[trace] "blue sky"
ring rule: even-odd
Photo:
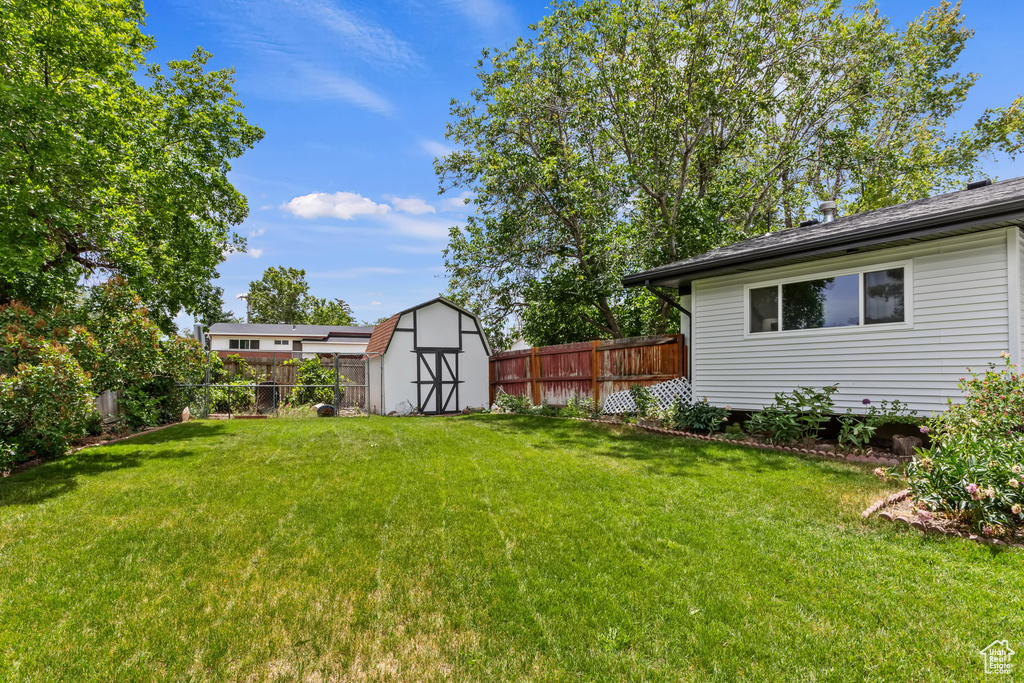
[[[233,255],[219,268],[227,305],[242,314],[244,306],[234,298],[269,266],[304,267],[314,295],[343,298],[351,304],[358,319],[372,321],[437,295],[446,288],[442,254],[449,226],[461,224],[467,211],[459,196],[438,196],[432,159],[446,150],[444,135],[450,98],[465,99],[475,84],[473,68],[483,47],[508,45],[546,14],[545,0],[149,0],[147,28],[158,44],[150,59],[161,62],[188,56],[198,44],[213,54],[214,67],[233,66],[237,72],[237,89],[248,118],[266,131],[265,140],[233,165],[232,182],[250,199],[250,216],[237,231],[248,238],[249,253]],[[1024,3],[966,0],[962,6],[975,35],[961,59],[960,70],[983,74],[957,121],[968,126],[985,107],[1007,105],[1024,87],[1019,65],[1024,64],[1024,43],[1017,34],[1024,21]],[[933,3],[910,0],[880,0],[881,10],[901,26]],[[1001,160],[989,167],[991,174],[1006,178],[1024,174],[1024,161]]]

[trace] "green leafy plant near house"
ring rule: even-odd
[[[972,373],[958,383],[964,394],[963,404],[950,403],[948,411],[931,418],[921,431],[931,436],[931,448],[919,450],[918,456],[907,466],[906,481],[923,515],[939,511],[960,519],[987,536],[1002,536],[1011,528],[1024,524],[1024,377],[1010,361],[1009,354],[1004,354],[1002,368],[993,363],[983,372]]]
[[[564,417],[597,419],[601,414],[601,409],[591,397],[582,397],[578,394],[575,394],[568,399],[567,403],[559,412],[559,416]]]
[[[701,432],[715,432],[720,431],[728,419],[729,409],[710,405],[705,397],[698,401],[690,403],[678,398],[663,412],[663,421],[674,430]]]
[[[821,429],[829,420],[834,404],[831,396],[838,391],[838,384],[817,389],[806,387],[800,387],[789,393],[777,393],[773,404],[753,415],[749,422],[750,431],[764,435],[772,444],[791,443],[805,439],[817,437]]]
[[[848,409],[839,419],[841,425],[838,437],[838,442],[841,449],[862,452],[866,451],[879,427],[886,424],[920,424],[921,419],[917,417],[917,411],[910,410],[908,406],[897,399],[892,401],[884,400],[876,406],[868,399],[864,399],[864,405],[869,406],[866,415],[859,415]]]

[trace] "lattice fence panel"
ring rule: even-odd
[[[665,408],[671,405],[677,397],[688,403],[692,402],[692,391],[689,381],[684,378],[679,378],[648,387],[660,407]],[[629,391],[621,391],[608,395],[605,399],[603,408],[605,413],[616,414],[635,412],[637,408]]]

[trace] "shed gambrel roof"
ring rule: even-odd
[[[401,317],[406,314],[434,304],[439,303],[456,310],[472,319],[483,342],[486,351],[490,356],[493,352],[476,315],[443,297],[438,297],[431,300],[406,309],[394,315],[378,325],[374,330],[366,349],[366,354],[383,354],[387,351],[394,332]]]
[[[902,204],[839,218],[833,221],[780,230],[724,246],[694,257],[626,276],[623,280],[624,286],[658,286],[683,287],[696,279],[753,270],[859,251],[864,251],[945,236],[1014,225],[1024,225],[1024,176],[977,188],[961,190]]]

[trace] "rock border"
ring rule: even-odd
[[[887,507],[902,501],[911,496],[911,489],[904,489],[872,504],[861,515],[862,519],[866,520],[877,513],[878,518],[891,523],[908,528],[912,528],[924,534],[946,536],[965,539],[985,545],[1008,548],[1024,548],[1024,543],[1010,543],[997,538],[990,538],[971,533],[965,533],[958,530],[944,528],[918,519],[914,519],[901,515],[895,515],[883,509]]]
[[[668,429],[640,424],[633,424],[603,421],[586,418],[577,418],[553,416],[545,416],[557,419],[564,419],[610,425],[616,425],[630,427],[657,434],[754,448],[762,450],[799,454],[837,461],[853,462],[863,464],[874,464],[894,467],[906,462],[895,458],[890,458],[840,453],[815,449],[773,445],[747,439],[746,440],[721,438],[708,434],[701,434]]]

